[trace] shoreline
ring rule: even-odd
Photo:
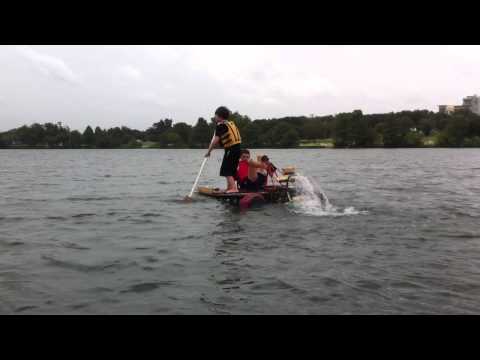
[[[305,146],[307,147],[300,146],[298,147],[248,147],[251,149],[304,149],[302,150],[317,149],[331,150],[342,149],[350,149],[354,150],[363,149],[479,149],[480,146],[408,146],[390,147],[381,146],[359,147],[345,147]],[[83,147],[81,148],[55,147],[26,146],[4,147],[0,146],[0,150],[205,150],[205,148],[191,147],[118,147],[92,148]]]

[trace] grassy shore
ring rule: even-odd
[[[323,139],[316,139],[304,140],[300,140],[299,148],[334,148],[333,138],[325,138]],[[424,137],[422,140],[424,147],[435,147],[437,143],[437,134],[432,135]],[[383,147],[382,145],[378,147]]]
[[[332,138],[325,138],[321,139],[304,139],[299,141],[299,146],[293,148],[308,149],[313,149],[317,148],[330,149],[334,148],[334,143]],[[174,148],[187,148],[185,147],[177,147],[171,146],[167,147],[163,147],[158,143],[150,141],[142,141],[138,140],[136,146],[123,146],[118,148],[124,149],[137,148],[149,149]],[[432,134],[434,135],[427,136],[422,139],[422,144],[418,147],[423,147],[427,148],[436,147],[438,142],[438,134]],[[48,149],[47,145],[43,146],[33,146],[15,145],[17,146],[1,147],[0,148],[15,149]],[[377,148],[383,148],[383,145],[378,145]],[[61,149],[64,147],[53,147],[57,149]]]
[[[299,148],[332,148],[334,147],[333,143],[333,139],[329,138],[324,139],[304,140],[300,140]]]

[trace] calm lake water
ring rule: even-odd
[[[189,192],[205,151],[199,150],[0,150],[0,314],[405,314],[451,314],[480,313],[480,149],[379,149],[357,150],[291,150],[264,150],[278,166],[295,165],[301,173],[319,184],[337,210],[328,212],[297,204],[267,206],[244,213],[211,199],[198,197],[191,204],[180,201]],[[222,152],[217,150],[207,164],[200,184],[225,186],[218,174]]]

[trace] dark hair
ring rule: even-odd
[[[269,159],[267,155],[263,155],[261,159],[261,161],[267,162],[268,160],[269,162]]]
[[[250,151],[247,149],[242,149],[240,152],[240,156],[244,154],[246,154],[250,155]]]
[[[215,112],[215,114],[223,119],[227,120],[230,116],[230,111],[227,107],[223,106],[220,106]]]

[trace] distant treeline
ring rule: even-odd
[[[287,117],[275,119],[258,119],[253,121],[248,117],[235,112],[231,118],[237,125],[241,133],[244,146],[252,148],[273,147],[298,147],[301,141],[330,139],[334,147],[414,147],[431,146],[454,147],[480,147],[480,116],[469,112],[460,112],[450,115],[421,110],[379,114],[363,114],[359,109],[350,113],[341,113],[333,116]],[[181,122],[175,123],[170,119],[160,120],[144,131],[121,127],[106,129],[87,127],[82,133],[76,130],[71,130],[60,123],[51,123],[27,125],[0,134],[0,147],[92,148],[135,148],[139,147],[180,148],[204,148],[208,146],[214,130],[214,122],[199,118],[194,126]]]

